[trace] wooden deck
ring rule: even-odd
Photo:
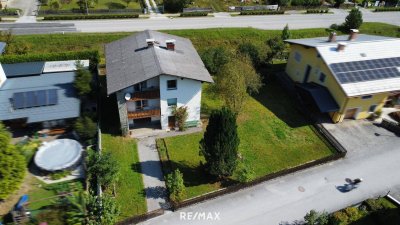
[[[159,99],[160,97],[160,93],[159,89],[154,89],[156,90],[151,90],[138,92],[134,92],[132,98],[128,101],[135,101],[151,99]]]

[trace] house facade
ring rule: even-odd
[[[367,118],[381,109],[385,104],[399,105],[400,87],[400,39],[380,36],[358,34],[358,30],[352,30],[350,35],[337,36],[331,33],[330,37],[286,40],[290,44],[291,49],[286,68],[286,74],[294,81],[301,92],[313,99],[317,109],[323,113],[328,113],[335,123],[348,119],[362,119]]]
[[[77,61],[72,60],[68,61],[32,62],[9,64],[0,64],[0,120],[10,126],[14,126],[18,127],[37,124],[44,128],[48,128],[64,124],[66,120],[76,118],[80,116],[80,101],[75,90],[74,85],[76,65]],[[88,68],[89,61],[84,59],[81,63]]]
[[[200,115],[202,82],[214,82],[189,39],[153,31],[146,30],[135,35],[107,44],[105,49],[106,53],[107,91],[108,95],[116,94],[122,133],[126,135],[130,129],[144,126],[155,125],[165,130],[174,129],[176,125],[176,121],[173,112],[174,107],[187,107],[188,117],[186,121],[186,126],[196,126],[200,124]]]

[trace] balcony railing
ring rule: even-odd
[[[139,119],[146,118],[154,116],[160,116],[161,114],[161,110],[158,108],[156,109],[143,110],[137,111],[128,111],[128,118],[131,119]]]
[[[134,92],[133,95],[129,101],[135,101],[151,99],[159,99],[160,97],[160,93],[159,89],[154,89],[150,90],[142,91],[138,92]]]

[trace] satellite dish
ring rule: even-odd
[[[131,94],[129,93],[125,93],[125,98],[126,100],[130,100],[131,98]]]

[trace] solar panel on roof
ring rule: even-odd
[[[57,104],[58,99],[57,96],[57,90],[55,89],[50,89],[52,90],[48,90],[48,103],[49,105],[53,105]]]
[[[49,89],[47,90],[43,90],[24,92],[14,93],[13,96],[13,105],[14,109],[19,109],[35,107],[42,106],[46,106],[59,104],[58,103],[57,89]]]
[[[396,68],[400,66],[400,57],[396,57],[394,58],[390,58],[370,60],[358,61],[331,64],[330,67],[337,77],[342,84],[359,82],[384,79],[395,78],[400,77],[400,71]]]

